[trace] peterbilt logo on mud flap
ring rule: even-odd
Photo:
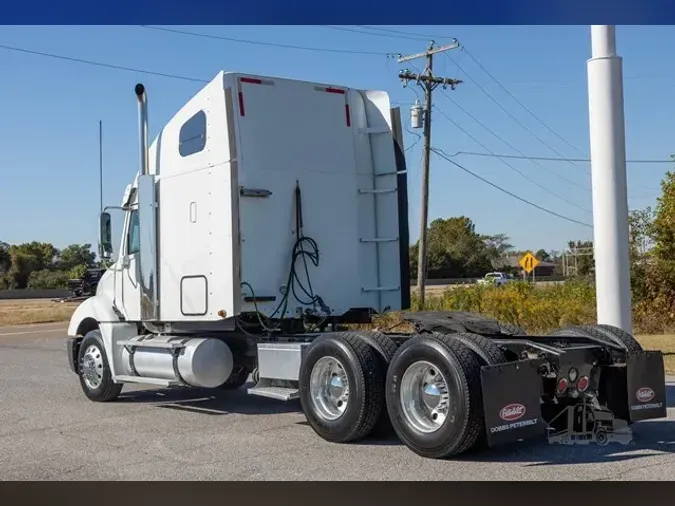
[[[513,422],[523,417],[526,413],[526,409],[524,405],[518,403],[514,403],[506,406],[502,408],[499,414],[501,419],[507,422]]]
[[[654,390],[648,387],[640,387],[635,393],[635,397],[640,404],[634,404],[630,406],[630,411],[638,411],[654,409],[660,409],[664,406],[662,402],[658,402],[650,403],[654,398],[656,394]]]
[[[491,433],[497,433],[538,424],[538,418],[534,418],[526,420],[519,421],[526,414],[527,410],[523,404],[517,403],[513,403],[505,406],[499,411],[499,417],[507,423],[489,428]]]
[[[647,387],[642,387],[636,391],[636,398],[639,402],[643,403],[648,402],[654,398],[655,392],[651,388]]]

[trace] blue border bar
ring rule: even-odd
[[[218,0],[123,0],[98,2],[81,0],[34,0],[30,2],[17,2],[9,0],[1,8],[0,19],[4,25],[19,24],[152,24],[181,25],[220,24],[227,25],[244,24],[277,25],[336,24],[404,25],[443,24],[561,25],[578,24],[675,24],[675,2],[662,0],[474,0],[462,2],[437,2],[430,5],[431,11],[402,0],[379,1],[345,0],[333,3],[308,0],[285,2],[278,0],[232,1]]]

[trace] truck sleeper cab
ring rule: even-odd
[[[492,446],[545,433],[565,408],[588,402],[588,417],[603,409],[628,422],[665,416],[665,385],[661,353],[643,351],[632,337],[604,326],[565,329],[551,336],[530,337],[516,328],[476,315],[453,312],[405,314],[411,332],[350,331],[344,325],[370,322],[373,314],[409,308],[407,206],[405,166],[398,113],[391,110],[386,93],[276,78],[221,72],[182,108],[148,148],[147,96],[144,86],[138,84],[140,170],[117,209],[124,213],[124,227],[118,256],[100,280],[95,295],[81,304],[70,319],[67,356],[87,398],[104,403],[118,397],[125,382],[167,387],[240,388],[253,377],[248,393],[283,400],[299,399],[310,426],[322,439],[345,443],[391,428],[412,451],[434,459],[464,453],[484,441]],[[110,213],[101,213],[101,248],[106,257],[112,256]],[[593,422],[557,429],[575,433],[596,430]]]

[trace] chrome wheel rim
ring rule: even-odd
[[[344,366],[336,359],[332,357],[321,357],[314,366],[310,375],[310,392],[312,405],[317,413],[326,420],[332,421],[336,420],[342,416],[347,408],[349,395],[349,384]]]
[[[448,416],[449,402],[448,384],[444,377],[432,363],[425,361],[420,361],[412,364],[405,372],[401,380],[400,393],[400,400],[404,416],[410,425],[417,431],[424,433],[432,433],[438,430],[445,422]]]
[[[101,384],[103,379],[103,360],[102,353],[98,346],[93,344],[88,346],[83,356],[80,368],[83,380],[89,389],[94,390],[98,388]]]

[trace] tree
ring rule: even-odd
[[[32,289],[58,289],[67,288],[68,274],[63,271],[41,270],[30,272],[27,288]]]
[[[535,256],[539,261],[548,262],[552,261],[552,256],[547,251],[543,249],[540,249],[536,251]]]
[[[0,276],[4,276],[5,273],[9,270],[11,263],[11,258],[9,250],[10,249],[10,245],[4,242],[0,241]]]
[[[77,266],[84,266],[85,269],[94,265],[95,264],[96,254],[91,251],[91,244],[72,244],[61,250],[58,254],[57,269],[66,271],[74,268]]]
[[[629,217],[629,234],[630,276],[632,297],[636,300],[642,300],[649,297],[648,271],[650,267],[650,251],[652,243],[652,234],[654,215],[652,208],[648,207],[643,210],[635,210],[630,212]]]
[[[34,242],[10,246],[9,250],[10,258],[10,265],[6,277],[6,281],[10,288],[24,288],[27,286],[30,274],[35,271],[44,270],[52,268],[57,250],[51,243]]]
[[[438,219],[431,222],[428,231],[428,263],[427,278],[446,278],[475,277],[482,276],[492,268],[490,255],[482,236],[476,233],[474,224],[469,218],[463,216],[444,219]],[[411,247],[411,275],[414,279],[417,273],[418,243]]]
[[[505,234],[499,234],[482,236],[482,239],[485,245],[487,254],[489,258],[493,268],[498,268],[503,266],[507,256],[513,249],[513,245],[509,242],[510,238]]]
[[[675,174],[669,171],[665,176],[661,184],[662,194],[658,199],[653,221],[648,227],[649,240],[654,242],[650,257],[651,262],[644,266],[649,271],[649,289],[653,296],[659,296],[670,303],[675,302]]]

